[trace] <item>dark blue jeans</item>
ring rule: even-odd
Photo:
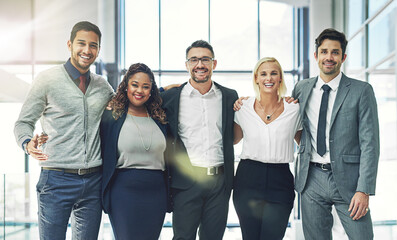
[[[100,193],[101,189],[101,171],[94,173],[83,175],[72,174],[61,171],[49,170],[42,169],[39,181],[36,187],[38,202],[38,217],[40,240],[65,240],[67,227],[70,216],[72,221],[72,240],[86,240],[97,239],[99,230],[102,213]]]

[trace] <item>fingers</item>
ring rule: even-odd
[[[298,103],[298,99],[294,99],[293,97],[285,97],[285,101],[288,103],[294,103],[294,104]]]
[[[112,110],[112,108],[110,104],[109,103],[106,107],[106,110]]]
[[[242,101],[241,100],[237,100],[234,104],[233,106],[233,110],[235,111],[239,111],[240,110],[242,105]]]
[[[349,206],[348,212],[349,211],[351,211],[350,218],[351,216],[353,220],[358,220],[363,217],[368,213],[369,209],[368,210],[369,202],[369,196],[365,195],[364,193],[358,192],[353,196],[353,197]]]
[[[178,87],[182,84],[170,84],[170,85],[163,87],[165,91],[166,91],[172,88]]]
[[[240,98],[236,100],[233,106],[233,110],[235,111],[239,111],[241,108],[241,107],[243,104],[242,100],[246,100],[250,97],[240,97]]]
[[[369,209],[367,208],[362,207],[358,208],[356,212],[352,218],[354,220],[358,220],[365,216],[368,213]]]
[[[38,146],[38,137],[37,133],[26,146],[27,151],[29,155],[36,159],[40,161],[43,161],[48,159],[48,156],[44,154],[41,150],[37,148]]]
[[[42,145],[48,141],[48,135],[44,133],[40,133],[42,134],[39,136],[37,140],[38,140],[38,147],[42,146]]]
[[[34,150],[30,152],[30,156],[31,156],[37,160],[42,161],[44,161],[48,159],[48,156],[45,154],[40,150]]]

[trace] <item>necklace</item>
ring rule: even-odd
[[[133,122],[137,128],[139,133],[140,138],[143,146],[146,151],[150,151],[149,150],[152,144],[152,141],[153,129],[150,123],[150,117],[146,109],[147,116],[148,122],[148,123],[150,126],[151,130],[150,143],[148,147],[146,147],[143,139],[141,131],[138,125],[135,121],[134,118],[136,117],[131,114]]]
[[[272,116],[281,106],[281,104],[277,104],[280,106],[276,107],[276,109],[270,114],[266,114],[264,109],[259,100],[258,102],[261,109],[262,109],[266,116],[266,120],[269,121],[270,121]]]

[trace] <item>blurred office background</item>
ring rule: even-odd
[[[69,38],[71,29],[76,22],[83,20],[91,21],[99,26],[103,35],[100,55],[91,70],[103,75],[115,89],[122,77],[123,70],[133,63],[142,62],[148,64],[155,73],[156,80],[160,86],[187,81],[189,77],[185,69],[185,49],[196,39],[205,39],[213,45],[218,65],[212,79],[223,85],[237,90],[240,96],[253,95],[251,72],[257,60],[265,56],[277,57],[284,69],[289,94],[296,82],[307,77],[318,75],[317,66],[313,56],[315,37],[325,28],[332,27],[345,32],[348,38],[347,59],[342,70],[348,75],[373,84],[377,99],[380,123],[381,149],[376,196],[369,198],[376,239],[380,240],[397,239],[397,189],[395,185],[397,181],[397,56],[396,52],[397,22],[397,0],[83,0],[0,0],[0,8],[0,137],[0,239],[38,239],[37,218],[37,205],[35,189],[40,169],[36,160],[25,155],[14,139],[13,128],[25,96],[35,76],[41,71],[55,65],[64,63],[70,56],[66,43]],[[285,239],[303,239],[300,222],[299,197],[291,216]],[[224,239],[241,239],[238,221],[231,202],[229,220]],[[113,239],[112,232],[107,216],[103,214],[103,219],[99,239]],[[167,214],[161,239],[172,239],[171,216]],[[347,239],[337,222],[334,239]],[[236,165],[241,146],[236,145]],[[41,130],[38,122],[36,132],[40,134]],[[67,236],[70,240],[70,228]]]

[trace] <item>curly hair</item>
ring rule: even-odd
[[[148,100],[144,103],[147,109],[150,116],[154,119],[159,121],[160,123],[165,124],[166,122],[166,116],[165,112],[161,107],[162,103],[162,99],[160,96],[159,90],[155,81],[153,72],[151,70],[148,66],[142,63],[135,63],[130,66],[128,70],[124,76],[122,81],[119,85],[117,89],[116,95],[112,98],[109,104],[112,109],[113,109],[112,114],[113,118],[117,120],[121,116],[125,113],[128,107],[129,101],[127,94],[128,80],[135,74],[141,72],[147,74],[152,84],[150,93],[151,95]]]

